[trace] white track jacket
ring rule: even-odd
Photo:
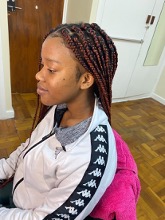
[[[17,208],[13,208],[9,209],[4,207],[0,208],[0,220],[66,220],[82,220],[89,215],[113,179],[115,174],[117,162],[116,146],[114,136],[106,115],[98,103],[96,98],[94,111],[91,122],[86,132],[72,144],[67,145],[63,148],[56,138],[55,134],[46,136],[52,131],[54,120],[54,113],[57,106],[53,106],[33,132],[30,138],[13,152],[8,159],[0,159],[0,179],[6,179],[10,177],[15,173],[13,187],[13,197],[14,203]]]

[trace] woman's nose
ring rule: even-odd
[[[37,81],[44,81],[44,75],[42,69],[40,71],[36,73],[35,77]]]

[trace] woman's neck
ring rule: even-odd
[[[86,99],[81,99],[76,102],[73,104],[67,104],[67,110],[64,114],[60,124],[61,127],[66,127],[73,126],[90,117],[93,115],[95,99],[94,95],[90,97],[89,97]]]

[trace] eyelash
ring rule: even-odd
[[[51,73],[53,73],[57,71],[50,69],[46,69]],[[41,63],[40,68],[41,70],[44,66],[44,64]]]
[[[47,70],[51,73],[54,73],[56,71],[54,70],[49,69]]]

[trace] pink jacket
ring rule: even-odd
[[[107,189],[105,193],[97,205],[92,212],[90,216],[94,218],[97,218],[105,220],[110,220],[114,219],[119,220],[136,220],[136,205],[140,192],[141,187],[140,186],[140,182],[138,178],[137,169],[136,163],[135,162],[127,145],[122,139],[120,135],[115,131],[114,132],[116,142],[118,159],[117,164],[117,169],[116,174],[112,183]]]

